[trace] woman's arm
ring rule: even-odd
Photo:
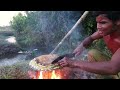
[[[113,75],[118,73],[119,71],[120,73],[120,48],[119,48],[112,57],[110,61],[106,61],[96,62],[80,61],[74,60],[70,60],[70,59],[65,57],[63,60],[59,61],[59,65],[63,67],[66,66],[72,67],[75,68],[79,68],[86,71],[93,73],[107,75]]]
[[[91,36],[90,36],[84,39],[77,47],[73,52],[73,54],[74,52],[76,56],[81,54],[83,52],[81,51],[85,51],[83,50],[88,47],[94,40],[102,38],[102,36],[100,36],[98,32],[93,33]]]

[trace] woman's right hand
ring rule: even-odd
[[[69,58],[65,57],[59,61],[58,62],[57,64],[61,66],[62,67],[72,67],[74,62],[74,61]]]

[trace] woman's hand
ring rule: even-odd
[[[66,57],[65,57],[59,61],[58,60],[58,64],[62,67],[73,67],[73,65],[74,61]]]
[[[75,53],[75,56],[78,56],[85,50],[85,46],[84,48],[83,43],[82,43],[72,52]]]
[[[74,51],[73,53],[75,53],[75,56],[79,56],[80,55],[82,51],[81,50],[78,46]]]

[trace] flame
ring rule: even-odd
[[[35,76],[39,79],[61,79],[61,76],[60,75],[55,73],[55,70],[51,71],[38,71],[37,76]]]
[[[43,71],[39,71],[38,78],[39,79],[43,79]]]
[[[48,71],[50,70],[44,71],[38,71],[40,70],[34,71],[28,71],[28,74],[31,79],[68,79],[70,74],[71,70],[67,68],[63,69],[58,69],[52,70]]]
[[[60,76],[55,74],[55,70],[53,70],[52,73],[51,79],[61,79]]]

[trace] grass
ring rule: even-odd
[[[22,61],[24,62],[19,62],[10,66],[0,66],[0,79],[29,79],[28,73],[27,73],[30,68],[28,64],[30,62],[28,61]]]

